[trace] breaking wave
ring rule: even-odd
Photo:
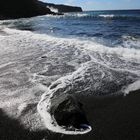
[[[39,47],[50,47],[56,49],[57,47],[60,48],[64,49],[66,48],[70,49],[70,50],[74,48],[88,55],[91,58],[88,60],[93,60],[96,62],[111,66],[112,67],[116,67],[121,68],[121,65],[124,65],[125,62],[126,67],[124,67],[124,69],[137,71],[139,67],[140,53],[140,49],[130,48],[129,45],[121,46],[117,46],[113,48],[106,46],[96,42],[95,40],[89,40],[81,38],[64,38],[56,37],[44,34],[39,34],[28,31],[22,31],[14,29],[12,29],[6,28],[2,30],[2,34],[0,34],[1,45],[2,50],[8,50],[12,51],[15,48],[21,49],[19,48],[22,46],[29,48],[35,45],[36,42]],[[132,43],[133,39],[130,38],[130,37],[123,37],[125,41],[126,40]],[[10,46],[5,39],[6,37],[10,43],[11,41],[11,45]],[[20,46],[19,44],[20,40],[24,43]],[[133,63],[138,63],[138,67],[137,64],[133,65]],[[27,43],[29,44],[24,44],[25,43],[23,42]],[[19,37],[17,40],[17,36]],[[128,40],[128,38],[132,39]],[[134,39],[134,43],[136,42]],[[122,61],[123,63],[120,62]]]
[[[109,15],[99,15],[99,17],[110,18],[112,18],[116,16],[111,14]]]
[[[65,14],[65,17],[73,18],[71,17],[76,18],[80,18],[95,19],[99,19],[97,18],[102,19],[100,18],[107,19],[123,19],[121,20],[125,19],[123,20],[127,19],[130,20],[128,19],[132,20],[136,19],[134,20],[140,20],[140,17],[139,16],[127,15],[122,15],[108,14],[96,14],[90,13],[92,14],[80,13],[75,13],[73,14]]]

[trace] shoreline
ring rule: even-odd
[[[77,37],[57,36],[58,33],[63,34],[64,28],[70,26],[69,30],[76,26],[71,24],[65,25],[69,18],[57,19],[58,25],[56,26],[55,18],[48,21],[53,24],[47,24],[48,19],[43,17],[33,19],[31,22],[21,21],[21,20],[11,23],[14,29],[9,28],[9,23],[5,22],[1,25],[5,27],[1,30],[1,52],[0,50],[1,58],[1,78],[1,88],[0,130],[0,140],[58,140],[62,139],[67,140],[120,140],[139,140],[140,138],[140,115],[139,111],[140,105],[140,83],[139,81],[140,77],[139,48],[138,44],[134,47],[130,48],[123,43],[138,43],[140,41],[134,36],[125,36],[121,32],[121,37],[117,37],[117,40],[123,39],[120,47],[110,47],[99,42],[78,36]],[[39,114],[37,108],[41,96],[46,92],[52,93],[52,101],[50,105],[52,109],[46,107],[48,104],[42,104],[43,111],[49,110],[52,116],[54,116],[60,126],[67,126],[72,122],[75,127],[77,128],[82,126],[82,129],[88,126],[92,126],[92,132],[85,134],[76,136],[72,135],[58,134],[47,129],[44,124],[42,118]],[[82,106],[83,111],[82,113],[86,115],[86,122],[84,117],[84,123],[79,121],[82,117],[78,117],[75,122],[70,121],[72,117],[63,113],[63,110],[70,111],[75,107],[78,111]],[[81,25],[85,20],[81,24],[81,18],[75,20],[75,16],[72,20],[79,27],[83,26],[84,31],[86,29],[86,25]],[[117,30],[120,26],[118,23],[118,26],[114,25],[104,31],[105,33],[110,31],[114,33],[113,35],[120,32],[114,32],[113,27]],[[74,98],[63,98],[66,93],[75,96]],[[47,32],[44,33],[44,30],[54,31],[56,35],[52,35]],[[19,29],[20,28],[27,28],[34,29],[33,32]],[[134,26],[136,29],[131,31],[135,32],[140,27]],[[113,95],[113,93],[119,94],[124,93],[125,96],[121,95]],[[62,104],[65,99],[70,102]],[[85,23],[91,25],[91,20]],[[103,27],[108,26],[108,21]],[[74,31],[82,31],[79,28]],[[88,34],[87,32],[90,28],[83,32]],[[47,114],[43,115],[46,120],[46,115]],[[61,28],[53,28],[58,26]],[[101,27],[98,24],[98,29]],[[41,20],[41,22],[35,22]],[[122,24],[123,28],[125,24]],[[52,90],[49,92],[49,88]]]
[[[95,97],[93,96],[82,98],[82,96],[78,99],[84,103],[84,107],[87,114],[88,119],[90,123],[93,127],[93,130],[89,133],[85,135],[80,136],[82,135],[73,136],[58,134],[47,131],[49,130],[37,132],[30,132],[21,125],[14,122],[19,122],[16,120],[14,120],[7,117],[1,111],[0,118],[0,124],[2,124],[0,128],[0,138],[1,140],[15,140],[19,138],[22,140],[22,139],[33,140],[38,140],[44,138],[44,140],[55,140],[53,139],[69,140],[73,139],[74,140],[92,140],[90,139],[99,140],[113,140],[111,139],[118,140],[125,140],[123,139],[131,140],[133,139],[138,140],[140,137],[139,128],[138,130],[140,123],[140,114],[139,110],[140,106],[140,90],[132,92],[130,94],[124,97],[125,96],[109,97]],[[11,139],[11,135],[12,135],[12,139]]]

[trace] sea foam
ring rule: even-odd
[[[118,56],[130,59],[132,58],[136,59],[140,59],[140,50],[136,50],[135,48],[130,48],[128,45],[128,49],[126,45],[125,49],[123,46],[113,47],[109,47],[98,43],[93,40],[85,40],[82,38],[74,38],[76,39],[70,38],[64,38],[56,37],[44,34],[41,34],[33,33],[29,31],[22,31],[14,29],[4,28],[3,31],[10,35],[11,35],[11,42],[13,38],[16,42],[17,39],[16,38],[14,39],[15,36],[19,36],[19,38],[18,40],[23,39],[21,38],[25,39],[29,38],[33,40],[36,39],[37,39],[38,43],[36,44],[43,45],[51,45],[64,47],[68,46],[71,47],[73,46],[83,50],[88,50],[101,53],[118,55]],[[2,36],[0,38],[1,42],[6,37]],[[43,41],[39,43],[39,40]],[[5,48],[7,47],[3,47],[3,49]],[[46,42],[46,44],[43,43]],[[29,45],[31,45],[30,43]],[[2,46],[4,46],[3,44]]]
[[[112,18],[116,16],[112,14],[108,15],[99,15],[99,17],[110,18]]]
[[[65,50],[69,53],[74,47],[75,56],[79,57],[79,53],[86,55],[88,58],[85,62],[81,62],[81,64],[73,63],[75,58],[71,61],[69,60],[65,63],[70,63],[74,65],[76,64],[79,68],[75,70],[75,72],[70,73],[65,76],[60,78],[57,82],[61,81],[59,86],[55,89],[64,88],[77,90],[76,93],[80,93],[82,91],[87,94],[92,92],[92,94],[96,93],[94,90],[98,93],[103,89],[103,92],[113,94],[109,92],[113,89],[112,88],[111,84],[116,85],[116,89],[119,90],[126,88],[126,94],[133,87],[137,87],[133,90],[140,88],[136,85],[140,84],[138,83],[140,75],[140,50],[138,49],[126,47],[120,46],[112,48],[98,43],[94,40],[89,40],[81,38],[63,38],[42,34],[35,33],[28,31],[22,31],[14,29],[5,28],[1,30],[7,34],[5,35],[0,35],[0,42],[1,42],[0,46],[1,50],[0,52],[1,56],[6,56],[7,53],[12,54],[12,57],[7,57],[3,60],[11,65],[13,61],[15,63],[18,54],[18,61],[16,62],[26,59],[27,55],[29,57],[37,56],[40,60],[40,55],[46,53],[46,49],[50,60],[54,54],[59,56],[56,60],[52,60],[49,62],[53,63],[62,57],[61,55],[57,55]],[[81,132],[71,131],[67,131],[62,127],[56,124],[54,127],[53,123],[56,121],[48,111],[51,106],[51,96],[53,96],[52,92],[47,88],[41,87],[39,82],[39,87],[47,91],[43,95],[41,100],[38,105],[38,110],[45,122],[45,126],[50,130],[61,133],[68,134],[83,134],[91,131],[91,127],[86,131]],[[40,71],[39,73],[34,72],[32,73],[28,73],[29,77],[31,75],[35,78],[29,81],[33,83],[37,83],[35,77],[39,75]],[[29,93],[28,96],[23,98],[18,99],[14,99],[17,103],[21,102],[26,102],[27,98],[31,98]],[[12,103],[13,99],[8,100],[8,106],[12,104],[13,107],[16,103],[13,104]],[[1,62],[1,66],[4,67],[7,65]],[[42,67],[37,69],[42,71]],[[44,65],[43,70],[44,71],[46,67]],[[79,85],[80,81],[82,83],[80,87]],[[37,58],[34,62],[38,61]],[[18,109],[21,110],[22,106]],[[77,59],[80,61],[80,57]],[[45,76],[39,77],[44,78]],[[29,65],[28,61],[27,66]],[[53,54],[53,50],[55,53]],[[107,87],[109,84],[109,88]],[[3,106],[5,105],[3,102]]]
[[[127,87],[124,91],[125,95],[124,93],[125,96],[130,93],[130,92],[135,91],[140,89],[140,80],[139,80],[135,82],[127,86]]]

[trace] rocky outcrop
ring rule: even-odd
[[[80,12],[83,10],[79,7],[75,7],[62,5],[58,5],[47,3],[42,2],[37,0],[0,0],[0,19],[8,19],[23,18],[35,16],[48,14],[59,15],[60,13],[67,12]],[[57,12],[54,12],[49,9],[56,9]]]
[[[77,101],[75,98],[69,95],[62,95],[52,99],[51,114],[55,116],[54,117],[56,120],[58,124],[58,125],[63,126],[64,126],[69,129],[74,130],[75,128],[78,129],[88,129],[89,124],[85,116],[84,112],[82,108],[82,104],[78,102]]]
[[[56,9],[59,13],[74,12],[82,12],[82,8],[80,7],[73,6],[63,5],[54,4],[50,3],[46,3],[46,6],[51,9],[52,7],[52,9]]]
[[[49,8],[45,8],[47,7],[39,2],[40,1],[34,0],[0,0],[0,19],[8,19],[29,17],[41,15],[48,14],[54,14]]]

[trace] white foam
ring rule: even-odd
[[[52,86],[49,87],[48,91],[43,94],[40,101],[37,106],[38,111],[43,119],[46,127],[47,128],[51,131],[53,132],[66,134],[73,135],[85,134],[91,131],[92,130],[91,126],[87,126],[89,127],[85,130],[79,129],[77,129],[75,127],[75,131],[71,131],[66,129],[66,128],[63,127],[58,125],[53,115],[50,114],[51,103],[51,99],[54,95],[57,90],[62,89],[66,87],[68,87],[68,85],[72,85],[71,81],[74,75],[74,72],[72,75],[68,75],[64,77],[62,77],[53,83],[52,82]],[[51,89],[49,88],[53,86],[54,85],[58,85],[55,88]],[[80,68],[76,71],[78,72],[82,69]]]
[[[86,52],[90,54],[92,58],[92,60],[97,58],[92,57],[92,52],[100,54],[106,54],[107,56],[112,55],[115,57],[126,60],[133,60],[133,59],[139,63],[140,57],[140,50],[137,50],[133,48],[124,48],[120,46],[121,47],[112,48],[105,46],[94,41],[77,38],[73,39],[74,38],[63,38],[55,37],[44,34],[36,34],[29,31],[21,31],[13,29],[6,28],[2,30],[8,34],[8,36],[0,36],[0,53],[3,54],[8,52],[10,53],[17,50],[20,52],[27,49],[32,48],[31,52],[32,52],[37,48],[49,47],[52,48],[56,47],[56,48],[60,47],[61,48],[69,48],[74,47]],[[54,118],[50,115],[49,110],[51,106],[51,96],[55,93],[51,91],[43,86],[38,87],[44,91],[46,90],[48,91],[44,94],[43,94],[42,98],[37,107],[39,112],[41,115],[45,123],[45,126],[51,131],[60,133],[77,135],[78,134],[83,134],[87,133],[91,131],[91,127],[85,131],[78,131],[80,130],[74,131],[68,131],[64,128],[58,125]],[[70,77],[76,75],[79,71],[81,78],[85,78],[81,76],[84,76],[85,68],[86,70],[86,65],[83,67],[82,65],[73,75],[69,75],[66,77],[64,77],[68,80],[73,78]],[[136,82],[128,87],[125,91],[127,94],[133,87],[133,90],[137,89],[138,85],[140,85],[140,82]],[[67,82],[62,78],[61,77],[62,84],[59,85],[58,88],[62,88],[66,86]],[[12,102],[16,100],[11,100],[3,103],[4,107],[7,103],[10,107]],[[19,103],[20,103],[24,101],[23,99],[15,99],[18,101],[15,102]],[[23,105],[18,109],[21,110],[26,106]],[[30,98],[27,95],[26,98]],[[32,54],[27,54],[30,55],[34,55]],[[35,79],[32,80],[35,82]],[[104,76],[103,74],[102,77]]]
[[[99,15],[93,14],[79,13],[66,13],[65,16],[68,17],[77,17],[75,18],[80,17],[78,18],[83,17],[90,17],[88,18],[92,17],[90,18],[94,17],[92,18],[96,17],[94,18],[98,17],[107,18],[112,18],[116,16],[112,14],[103,14]]]
[[[135,91],[139,89],[140,89],[140,80],[137,81],[129,85],[124,91],[125,95],[124,93],[125,96],[131,92],[131,91]]]
[[[29,31],[21,31],[13,29],[5,28],[4,31],[13,36],[10,36],[11,39],[11,42],[16,42],[17,40],[27,39],[25,40],[29,41],[28,47],[35,45],[36,46],[35,44],[39,44],[37,45],[42,46],[50,45],[62,47],[73,47],[73,46],[83,50],[89,50],[95,52],[103,53],[108,54],[113,54],[122,57],[126,58],[140,59],[140,50],[137,50],[133,48],[125,48],[120,46],[112,48],[98,43],[92,40],[86,40],[78,38],[63,38],[51,36],[44,34],[36,34]],[[7,45],[3,45],[4,47],[1,49],[3,50],[5,46],[9,46],[9,45],[5,44]],[[2,39],[4,39],[4,41],[6,37],[3,37]],[[10,45],[11,49],[9,48],[12,52],[12,48]],[[2,41],[1,43],[5,43],[7,42],[3,42],[3,40]],[[14,47],[15,43],[14,45],[10,44]],[[1,38],[0,37],[0,40],[1,42]],[[19,45],[18,43],[17,45]],[[0,46],[1,48],[1,44]],[[17,38],[18,36],[18,39]]]
[[[22,111],[25,110],[28,104],[25,102],[21,104],[20,104],[18,108],[19,112],[20,115]]]
[[[89,14],[83,13],[65,13],[64,15],[67,17],[85,17],[89,16]]]
[[[51,115],[49,111],[50,111],[51,105],[51,98],[55,92],[54,92],[50,90],[48,93],[43,94],[41,99],[37,106],[38,111],[43,119],[44,122],[46,127],[47,128],[51,131],[53,132],[65,134],[74,135],[85,134],[91,131],[92,130],[91,126],[88,126],[88,129],[84,130],[75,129],[75,131],[71,131],[66,129],[63,127],[58,125],[53,115]],[[62,87],[65,85],[61,84],[60,86]],[[59,87],[60,89],[59,85],[56,89],[56,91]]]
[[[58,13],[58,9],[53,7],[54,6],[47,6],[47,8],[48,8],[53,12]]]
[[[140,49],[140,38],[139,37],[135,37],[128,35],[124,35],[123,37],[122,35],[123,42],[123,46],[129,48],[131,48]]]
[[[110,18],[112,18],[116,15],[110,14],[106,15],[108,14],[105,15],[101,14],[103,15],[99,15],[99,17]]]

